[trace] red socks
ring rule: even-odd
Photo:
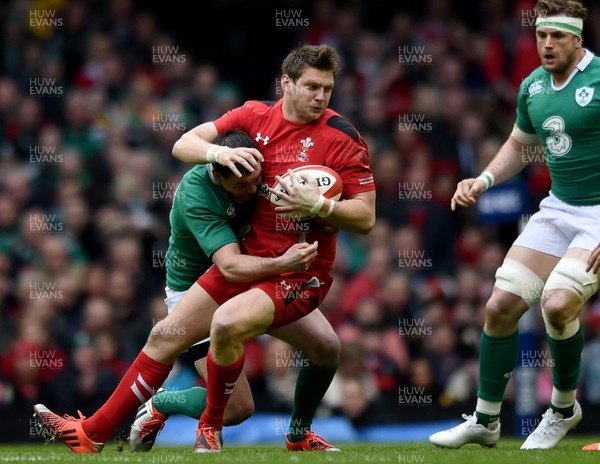
[[[85,433],[91,440],[97,443],[105,443],[124,420],[138,407],[149,399],[163,383],[172,369],[172,364],[168,365],[159,363],[148,356],[143,352],[141,352],[127,371],[114,392],[104,405],[89,418],[83,421],[82,426]]]
[[[243,369],[245,358],[244,354],[236,361],[232,364],[227,366],[221,366],[215,363],[210,350],[207,357],[207,370],[208,378],[206,407],[200,419],[200,424],[221,429],[222,429],[224,412],[236,382]]]

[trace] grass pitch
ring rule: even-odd
[[[130,454],[125,444],[109,443],[99,455],[75,455],[63,444],[58,442],[43,444],[38,441],[30,444],[0,445],[0,462],[75,463],[88,462],[143,463],[153,464],[224,463],[261,463],[272,464],[295,463],[349,463],[364,464],[373,463],[428,464],[438,463],[451,464],[473,464],[477,463],[494,464],[520,464],[541,463],[545,464],[582,463],[598,463],[600,459],[600,452],[584,452],[579,450],[583,445],[596,441],[600,437],[586,437],[564,438],[556,449],[541,451],[519,451],[522,440],[503,438],[497,447],[489,449],[474,445],[468,445],[459,450],[443,450],[426,443],[405,444],[340,444],[341,453],[289,453],[281,446],[226,446],[223,453],[195,455],[189,447],[158,447],[149,453]]]

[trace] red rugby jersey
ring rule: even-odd
[[[309,123],[292,122],[284,118],[281,99],[275,102],[247,101],[243,106],[233,109],[213,122],[219,133],[232,129],[241,129],[254,139],[265,160],[262,166],[263,183],[256,209],[252,217],[250,231],[242,241],[248,253],[255,256],[272,257],[281,255],[292,245],[298,242],[301,231],[306,233],[306,241],[310,243],[319,240],[318,256],[311,266],[314,271],[316,267],[327,273],[332,269],[336,248],[336,234],[324,234],[313,221],[303,222],[291,221],[275,214],[270,205],[268,187],[274,185],[276,175],[283,175],[290,169],[307,165],[325,165],[336,171],[343,180],[342,200],[358,193],[374,190],[375,186],[369,162],[368,147],[356,129],[346,120],[330,108],[316,121]]]

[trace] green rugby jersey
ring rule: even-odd
[[[554,195],[566,203],[577,206],[600,205],[600,59],[587,50],[586,54],[577,67],[578,71],[560,87],[553,87],[551,74],[540,67],[533,71],[521,84],[518,97],[516,127],[525,134],[537,134],[544,147],[546,163],[551,177],[551,190]],[[529,143],[533,140],[527,137]]]
[[[186,291],[212,264],[211,257],[213,253],[226,244],[237,242],[243,226],[248,222],[254,202],[246,203],[241,208],[224,189],[213,182],[206,165],[197,165],[184,174],[175,194],[169,217],[171,229],[168,248],[165,261],[167,286],[176,291]]]

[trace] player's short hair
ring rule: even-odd
[[[220,134],[212,141],[215,144],[232,148],[244,147],[249,148],[256,148],[255,143],[249,135],[243,131],[238,129],[231,129]],[[232,173],[231,169],[218,163],[213,163],[213,169],[221,175],[224,179],[228,179]],[[245,167],[238,163],[234,163],[240,174],[245,175],[251,173]]]
[[[580,18],[584,21],[587,17],[587,9],[580,0],[538,0],[534,8],[537,17],[564,16]]]
[[[306,67],[310,67],[315,68],[321,71],[329,71],[333,72],[334,79],[340,71],[340,57],[336,50],[330,46],[326,45],[305,45],[307,44],[295,48],[289,53],[283,61],[281,68],[282,73],[288,75],[292,81],[296,81],[302,74]]]

